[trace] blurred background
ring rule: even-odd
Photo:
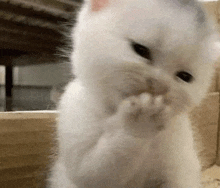
[[[56,104],[65,86],[73,77],[71,74],[71,66],[69,63],[68,55],[71,49],[71,39],[67,37],[74,22],[75,13],[81,4],[81,0],[0,0],[0,111],[11,111],[20,110],[24,111],[29,110],[50,110],[56,108]]]
[[[69,62],[68,54],[72,50],[70,44],[72,42],[68,35],[74,23],[75,14],[80,6],[83,0],[0,0],[0,111],[52,110],[55,109],[60,96],[63,93],[65,85],[74,77],[71,73],[72,68]],[[218,21],[220,9],[219,2],[213,1],[206,6]]]

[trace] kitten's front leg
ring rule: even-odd
[[[174,117],[175,113],[171,107],[166,101],[163,96],[154,96],[144,93],[139,96],[135,97],[131,97],[125,100],[120,107],[121,116],[123,122],[124,130],[129,134],[139,138],[154,139],[154,136],[158,134],[161,129],[170,129],[170,127],[165,126],[174,126],[174,123],[178,122],[178,126],[191,127],[190,122],[186,119],[179,122]],[[165,138],[167,146],[162,150],[165,154],[164,162],[166,167],[162,170],[166,173],[164,174],[165,180],[164,178],[165,183],[158,187],[163,188],[200,188],[200,165],[196,153],[194,149],[190,131],[186,127],[183,131],[187,134],[182,136],[189,138],[190,139],[183,142],[179,140],[185,140],[185,138],[181,138],[182,135],[171,131],[164,131],[164,135],[170,139]],[[151,188],[152,186],[147,186],[147,188]],[[172,135],[177,134],[177,137]],[[173,141],[169,140],[173,139]]]
[[[68,153],[66,166],[73,182],[79,187],[100,188],[109,187],[119,188],[126,187],[127,182],[131,181],[135,174],[139,172],[145,164],[146,158],[150,158],[149,148],[153,137],[160,129],[161,124],[166,116],[165,113],[168,110],[161,97],[154,97],[149,94],[145,93],[138,96],[130,97],[126,99],[120,104],[116,114],[109,118],[102,121],[103,133],[99,136],[94,138],[87,136],[85,137],[81,136],[78,145],[76,143],[72,149]],[[142,187],[145,181],[145,177],[139,179],[140,187]],[[69,165],[73,159],[76,166]],[[160,118],[155,119],[156,114],[160,114]]]

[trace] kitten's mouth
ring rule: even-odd
[[[133,95],[140,95],[142,93],[148,93],[152,95],[152,96],[165,95],[169,92],[170,89],[169,88],[166,84],[161,81],[157,81],[159,80],[152,78],[148,78],[146,81],[144,86],[139,89],[138,88],[134,91]]]
[[[141,89],[133,91],[129,93],[124,93],[123,98],[124,99],[128,98],[128,97],[141,95],[143,93],[147,93],[153,96],[154,97],[158,97],[156,96],[161,95],[163,98],[164,105],[167,105],[171,107],[175,113],[177,115],[185,111],[186,111],[190,110],[190,106],[191,102],[188,97],[187,97],[183,95],[176,95],[175,91],[168,91],[158,92],[154,90],[147,88],[145,89]]]
[[[122,97],[123,99],[127,98],[131,96],[137,96],[142,94],[143,93],[148,93],[148,90],[144,89],[140,89],[142,90],[137,90],[129,92],[122,92]]]

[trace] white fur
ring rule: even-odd
[[[188,118],[189,109],[200,103],[207,91],[213,73],[212,56],[212,49],[214,48],[215,34],[209,27],[209,23],[198,24],[195,20],[196,11],[189,7],[182,7],[169,0],[165,1],[155,0],[109,0],[109,4],[96,12],[91,11],[89,2],[85,3],[80,12],[73,36],[74,40],[74,51],[72,57],[76,79],[68,85],[60,103],[60,120],[58,128],[59,154],[55,166],[51,169],[50,188],[152,188],[156,186],[164,188],[200,188],[200,165],[193,144],[193,139],[190,122]],[[150,48],[153,55],[153,63],[137,55],[131,48],[130,39]],[[194,77],[193,83],[187,83],[177,78],[174,73],[182,70],[190,72]],[[146,80],[153,80],[153,88],[157,94],[164,88],[169,90],[158,97],[151,95]]]

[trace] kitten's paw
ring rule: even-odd
[[[152,96],[151,94],[147,93],[142,93],[141,95],[137,96],[133,96],[128,98],[123,101],[119,108],[119,112],[123,114],[122,115],[130,119],[134,119],[137,120],[142,116],[149,119],[150,118],[155,118],[156,116],[164,114],[164,115],[169,113],[170,109],[170,108],[166,103],[166,101],[163,96]]]
[[[164,96],[154,96],[148,93],[142,93],[141,95],[137,96],[133,96],[128,98],[123,101],[119,107],[117,115],[124,126],[124,128],[128,134],[135,136],[141,137],[145,137],[150,134],[152,137],[153,133],[155,133],[163,129],[164,129],[167,120],[168,120],[171,108],[170,108],[165,99]]]

